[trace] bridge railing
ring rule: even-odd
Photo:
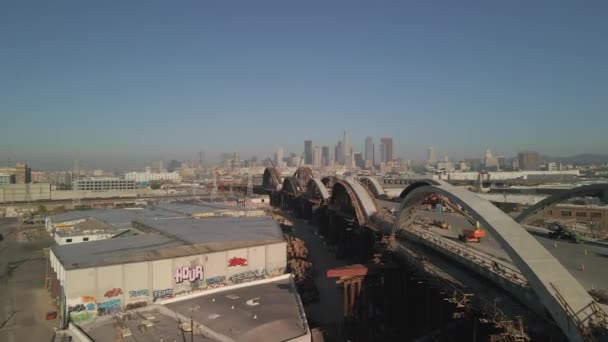
[[[435,245],[439,248],[447,252],[464,258],[488,270],[509,281],[517,284],[523,287],[529,287],[529,283],[521,272],[517,269],[505,264],[503,261],[486,254],[475,250],[471,248],[439,236],[433,233],[417,227],[411,224],[406,230],[417,236]]]
[[[587,341],[594,341],[594,331],[599,330],[606,334],[608,327],[608,316],[595,301],[590,302],[589,304],[578,311],[576,311],[570,306],[557,287],[553,283],[549,283],[555,292],[556,297],[562,306],[569,320],[575,324],[577,329],[580,331]]]
[[[483,315],[490,318],[497,328],[504,329],[504,334],[511,338],[508,340],[527,342],[531,340],[525,331],[521,319],[516,325],[495,303],[491,303],[484,299],[471,293],[466,293],[454,283],[448,279],[435,267],[427,262],[425,258],[399,244],[393,244],[392,249],[406,259],[408,263],[423,273],[429,276],[424,278],[434,286],[442,290],[446,295],[448,301],[456,306],[456,310],[455,315],[463,314],[459,310],[469,311],[473,309],[478,310]]]

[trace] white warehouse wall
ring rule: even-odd
[[[280,242],[266,245],[176,258],[72,270],[66,270],[64,286],[67,307],[72,319],[76,323],[104,315],[127,309],[142,307],[157,300],[229,285],[275,276],[284,273],[286,265],[286,242]],[[52,262],[55,271],[63,267],[57,262]]]

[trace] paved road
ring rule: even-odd
[[[50,341],[53,334],[53,328],[58,322],[45,320],[45,313],[54,309],[50,301],[50,297],[44,287],[45,275],[45,264],[40,244],[50,244],[50,238],[45,240],[31,243],[26,242],[22,243],[15,241],[17,234],[17,226],[15,220],[0,219],[0,232],[5,238],[0,244],[0,341],[7,342],[36,341]]]
[[[600,247],[584,244],[576,244],[561,240],[556,240],[545,237],[534,235],[538,242],[543,246],[561,262],[566,268],[586,289],[597,288],[604,288],[608,289],[608,272],[605,271],[608,266],[608,248]],[[433,231],[451,239],[457,240],[457,236],[461,233],[463,229],[467,229],[473,226],[463,217],[455,214],[418,210],[416,213],[422,216],[427,216],[433,219],[445,220],[452,225],[449,231],[436,228],[432,228]],[[503,249],[502,249],[494,238],[490,235],[479,244],[475,243],[468,244],[472,247],[505,260],[511,260]],[[582,271],[582,265],[585,265],[585,271]]]
[[[308,224],[304,221],[290,217],[290,219],[294,224],[294,236],[305,241],[309,253],[309,257],[314,266],[314,281],[319,291],[320,298],[318,303],[312,303],[306,309],[309,321],[322,327],[328,332],[330,339],[338,334],[339,325],[343,322],[343,299],[342,294],[334,279],[330,279],[325,276],[328,269],[344,266],[349,263],[344,260],[340,260],[336,259],[335,254],[329,251],[320,237],[314,233],[318,228]]]

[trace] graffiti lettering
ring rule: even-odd
[[[157,290],[153,291],[153,297],[155,301],[159,299],[169,298],[173,296],[173,290],[171,289],[165,289],[161,290]]]
[[[225,286],[225,276],[218,276],[216,277],[208,278],[206,279],[206,283],[208,288],[218,288],[224,286]]]
[[[149,290],[147,289],[140,289],[142,290],[129,291],[129,296],[130,298],[137,297],[142,297],[149,296]]]
[[[144,301],[140,301],[140,302],[131,303],[127,304],[125,310],[130,310],[139,308],[144,307],[148,304]]]
[[[113,299],[98,304],[98,315],[104,315],[111,314],[117,312],[121,310],[121,300],[119,299]]]
[[[123,293],[121,288],[114,288],[108,291],[103,295],[108,298],[115,297],[122,294]]]
[[[248,265],[247,260],[248,259],[242,258],[234,257],[230,259],[228,263],[228,267],[246,266]]]
[[[230,281],[235,284],[251,281],[256,280],[263,279],[267,277],[265,270],[257,270],[255,271],[249,271],[233,275],[230,277]]]
[[[89,296],[82,296],[81,299],[82,302],[85,303],[89,302],[94,303],[96,303],[96,301],[95,297]]]
[[[187,280],[191,282],[198,280],[203,279],[203,266],[200,265],[192,267],[186,266],[179,268],[175,269],[175,283],[181,283]]]
[[[79,312],[87,310],[87,308],[85,305],[81,304],[78,304],[74,305],[68,306],[68,312],[70,313],[75,312]]]
[[[95,312],[81,312],[79,313],[72,313],[70,314],[70,318],[72,322],[76,323],[93,319],[96,315]]]

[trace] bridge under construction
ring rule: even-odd
[[[545,242],[530,234],[520,223],[533,216],[544,207],[574,196],[587,195],[598,195],[604,198],[608,192],[608,185],[597,185],[569,190],[546,198],[514,219],[503,212],[490,202],[467,190],[434,179],[421,179],[399,184],[402,188],[398,196],[394,195],[397,190],[382,186],[374,177],[323,177],[316,175],[308,168],[299,168],[293,176],[283,177],[275,168],[268,168],[264,173],[261,189],[270,195],[272,205],[292,212],[295,216],[314,222],[327,243],[334,246],[337,254],[354,262],[357,266],[332,271],[328,276],[337,277],[344,286],[345,300],[345,316],[355,321],[365,319],[361,313],[356,314],[353,307],[368,300],[361,290],[363,282],[371,283],[379,276],[394,280],[390,293],[398,304],[399,295],[414,278],[427,285],[451,306],[451,314],[455,317],[473,312],[492,329],[488,334],[493,340],[524,341],[541,336],[574,341],[606,340],[608,336],[608,321],[605,307],[590,295],[586,283],[605,284],[607,275],[600,271],[584,273],[586,280],[578,279],[580,270],[573,269],[572,265],[558,258],[547,249]],[[431,195],[437,196],[452,209],[452,216],[486,230],[491,243],[466,244],[442,232],[424,219],[421,204]],[[432,336],[437,325],[430,324],[424,336]],[[601,253],[608,248],[594,246]],[[590,255],[584,254],[590,259],[602,256]],[[383,255],[383,262],[378,262],[378,255]]]

